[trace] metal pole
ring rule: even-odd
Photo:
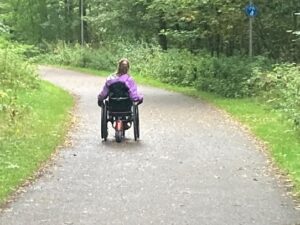
[[[83,0],[81,0],[81,43],[83,46],[84,42],[84,30],[83,15]]]
[[[249,57],[251,58],[253,54],[253,18],[251,15],[249,18]],[[251,5],[253,4],[252,0],[249,0],[249,4]]]
[[[251,16],[249,19],[249,57],[252,57],[253,55],[253,19]]]

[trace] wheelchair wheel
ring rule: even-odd
[[[120,143],[124,137],[124,133],[123,122],[121,120],[117,120],[116,122],[115,129],[115,136],[116,142]]]
[[[123,137],[123,131],[117,131],[116,130],[115,135],[116,142],[120,143],[122,141]]]
[[[139,106],[135,105],[133,107],[133,120],[134,136],[134,140],[137,141],[137,140],[140,136],[139,125],[139,116],[138,107]]]
[[[104,103],[101,108],[101,137],[105,142],[107,139],[108,134],[107,119],[107,107],[105,103]]]

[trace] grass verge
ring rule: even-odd
[[[31,91],[23,91],[18,93],[18,98],[17,103],[21,103],[26,106],[23,111],[14,122],[8,123],[8,119],[4,114],[0,114],[0,192],[0,206],[8,197],[12,193],[38,170],[49,158],[59,144],[63,141],[68,128],[68,125],[71,117],[69,112],[73,105],[73,98],[66,92],[54,86],[47,82],[42,81],[39,89]]]
[[[293,182],[295,195],[300,196],[300,144],[299,131],[294,129],[292,123],[284,119],[283,115],[273,110],[265,104],[255,98],[235,99],[230,99],[222,97],[209,93],[198,91],[193,88],[186,87],[182,87],[166,84],[156,80],[151,77],[136,75],[133,72],[133,77],[139,84],[148,85],[164,89],[181,93],[204,100],[211,103],[224,110],[234,118],[243,124],[259,139],[264,142],[269,154],[278,167],[285,173],[287,173],[289,177]],[[106,76],[113,72],[103,71],[98,71],[91,69],[85,69],[73,67],[59,66],[63,68],[70,69],[101,76]]]

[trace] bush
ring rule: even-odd
[[[232,97],[237,98],[256,95],[257,91],[253,82],[253,78],[256,74],[256,71],[265,70],[269,64],[266,59],[262,58],[255,59],[253,60],[248,58],[234,57],[221,57],[219,58],[206,56],[199,61],[198,68],[199,74],[198,79],[196,83],[196,88],[200,90],[212,92],[220,95],[226,97]]]
[[[36,88],[39,86],[39,81],[34,67],[25,61],[25,54],[28,50],[28,46],[19,45],[15,43],[13,44],[3,39],[0,39],[0,77],[1,75],[0,84],[0,112],[9,114],[11,121],[18,115],[24,106],[16,104],[17,96],[17,92],[20,90],[24,90]]]
[[[254,95],[253,83],[251,81],[255,71],[264,67],[267,63],[264,58],[259,58],[252,60],[248,58],[232,57],[211,57],[205,53],[193,54],[187,50],[171,49],[167,51],[163,51],[157,46],[144,43],[137,43],[133,44],[125,41],[114,42],[104,46],[94,49],[87,45],[83,47],[80,44],[70,45],[61,42],[53,46],[49,45],[50,53],[46,55],[44,62],[52,64],[59,64],[91,68],[99,70],[115,70],[117,61],[121,58],[127,57],[131,63],[133,70],[141,74],[151,76],[163,82],[183,86],[194,86],[201,90],[213,92],[226,97],[241,97]]]
[[[273,108],[282,112],[291,120],[293,121],[295,125],[299,128],[300,126],[300,66],[293,64],[282,64],[280,65],[275,65],[273,69],[270,71],[262,73],[259,73],[259,79],[257,79],[257,87],[261,90],[261,94],[265,100],[267,102],[272,105]]]
[[[85,67],[100,70],[108,70],[112,71],[116,69],[117,61],[122,58],[128,58],[131,63],[132,72],[133,71],[152,76],[164,82],[180,85],[192,85],[196,79],[197,75],[196,66],[197,56],[193,55],[187,51],[174,49],[173,49],[168,52],[161,51],[159,47],[143,43],[130,44],[125,41],[118,43],[111,43],[110,45],[99,47],[98,49],[94,49],[87,45],[83,47],[78,44],[72,45],[68,45],[64,43],[59,43],[53,46],[50,45],[48,48],[50,52],[35,59],[44,63],[54,64],[69,65],[77,67]]]
[[[25,61],[25,56],[22,54],[27,50],[27,46],[23,47],[22,45],[12,44],[3,40],[0,40],[0,71],[1,77],[0,84],[1,82],[1,87],[14,89],[27,88],[31,88],[36,86],[38,82],[37,81],[37,75],[35,72],[34,67]]]
[[[115,66],[115,58],[110,50],[106,48],[97,49],[97,50],[91,48],[90,46],[86,45],[83,47],[79,44],[67,44],[64,42],[59,42],[56,44],[47,44],[46,53],[37,57],[33,60],[36,62],[43,63],[61,65],[68,65],[70,66],[105,70],[112,69],[112,62]]]
[[[196,57],[190,53],[182,50],[172,49],[167,52],[162,51],[158,49],[153,49],[151,55],[148,59],[140,70],[141,73],[149,75],[163,82],[183,86],[192,86],[197,77],[195,61]]]

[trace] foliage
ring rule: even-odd
[[[255,59],[235,57],[218,57],[220,58],[212,57],[204,57],[198,65],[199,75],[196,85],[199,90],[207,91],[215,93],[221,95],[221,96],[238,98],[242,97],[253,96],[257,94],[255,84],[251,81],[255,75],[257,71],[266,70],[270,62],[266,59],[262,57],[259,57]]]
[[[273,69],[267,72],[258,74],[259,78],[257,84],[258,89],[260,89],[265,100],[270,104],[277,110],[281,111],[288,118],[293,121],[295,125],[299,128],[300,126],[300,66],[293,64],[283,64],[279,65],[275,65]]]
[[[54,45],[48,44],[47,49],[48,53],[35,57],[33,60],[40,62],[52,64],[64,65],[68,65],[77,67],[90,68],[102,70],[115,70],[118,60],[122,58],[129,58],[135,70],[140,70],[144,65],[148,64],[149,57],[151,57],[152,52],[156,50],[159,51],[159,48],[143,43],[130,44],[125,41],[115,42],[102,46],[97,49],[93,48],[89,45],[82,46],[78,44],[67,44],[64,42],[60,42]]]
[[[167,51],[162,51],[158,46],[141,43],[132,44],[120,42],[94,49],[89,46],[81,47],[79,44],[74,46],[63,43],[52,46],[53,52],[43,57],[45,63],[68,65],[80,67],[84,67],[102,70],[114,70],[117,61],[121,58],[127,57],[132,64],[133,70],[142,74],[147,74],[157,79],[166,83],[175,84],[183,86],[196,86],[198,89],[213,92],[228,97],[239,97],[255,95],[254,83],[251,78],[256,70],[264,70],[270,64],[264,57],[258,57],[254,59],[235,57],[212,57],[205,53],[200,53],[194,54],[186,50],[170,49]]]
[[[144,17],[147,13],[147,7],[151,1],[131,0],[124,1],[106,0],[90,0],[87,7],[91,8],[86,14],[85,19],[87,22],[89,33],[88,35],[92,43],[103,43],[108,42],[112,40],[125,40],[123,39],[132,40],[139,40],[143,39],[148,42],[152,39],[153,33],[155,37],[156,35],[155,25],[152,22],[144,19]]]
[[[105,69],[109,70],[115,68],[111,66],[117,61],[117,56],[113,56],[113,50],[106,48],[102,48],[98,50],[95,50],[87,45],[84,47],[78,44],[70,45],[63,42],[59,42],[58,44],[54,45],[49,44],[47,48],[49,53],[35,57],[33,60],[36,61],[50,64],[65,65],[80,67],[87,68],[101,69]]]
[[[79,11],[78,1],[76,2],[69,0],[64,1],[40,0],[39,1],[33,0],[9,0],[4,4],[2,6],[2,17],[4,18],[5,24],[9,26],[11,30],[11,37],[18,40],[25,40],[31,43],[39,43],[45,40],[51,40],[53,41],[63,39],[70,41],[77,40],[80,36],[79,28],[80,24]]]
[[[158,49],[152,49],[152,53],[148,57],[148,61],[138,62],[141,64],[139,72],[143,74],[147,74],[152,76],[157,79],[166,83],[175,84],[183,86],[192,86],[197,76],[197,56],[196,56],[185,50],[171,49],[167,52],[162,51]]]
[[[202,1],[180,0],[129,0],[125,1],[105,0],[87,0],[83,1],[63,0],[56,1],[48,0],[8,0],[0,5],[0,29],[9,29],[10,36],[15,39],[42,45],[44,41],[51,43],[61,41],[68,43],[74,43],[81,42],[81,18],[83,23],[83,34],[85,43],[91,44],[97,47],[112,41],[127,40],[131,42],[136,40],[143,41],[149,44],[159,43],[163,50],[171,48],[187,49],[194,52],[208,51],[213,57],[222,55],[231,56],[238,54],[244,55],[248,54],[249,21],[243,10],[248,2],[226,0]],[[281,0],[268,1],[258,0],[254,2],[259,10],[258,16],[254,19],[253,41],[254,45],[254,53],[258,55],[267,55],[273,58],[294,61],[300,61],[299,45],[299,18],[293,16],[293,12],[300,12],[300,2],[296,0],[285,2]],[[83,17],[80,16],[83,11]]]
[[[228,58],[224,57],[217,58],[208,56],[210,55],[203,53],[194,54],[186,50],[170,49],[167,51],[163,51],[157,46],[143,43],[131,44],[122,42],[120,43],[115,43],[95,49],[89,46],[81,47],[79,44],[74,46],[63,43],[52,46],[53,52],[43,57],[45,63],[68,65],[80,67],[85,67],[102,70],[114,70],[117,61],[121,58],[127,57],[132,63],[133,70],[143,74],[148,74],[166,83],[175,84],[185,86],[191,86],[196,85],[199,89],[214,92],[229,97],[239,97],[252,95],[251,83],[247,80],[251,78],[254,67],[263,67],[266,62],[262,57],[260,60],[241,59],[237,57]]]
[[[25,106],[23,105],[19,105],[16,103],[17,99],[17,94],[16,94],[18,90],[28,90],[38,88],[39,82],[35,70],[33,66],[24,61],[25,56],[24,55],[28,50],[29,46],[13,44],[3,39],[0,39],[0,77],[1,75],[0,84],[0,113],[6,113],[9,115],[9,119],[12,121],[18,116]]]

